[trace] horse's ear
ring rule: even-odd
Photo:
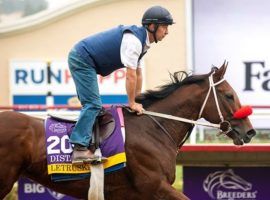
[[[214,77],[219,80],[223,78],[227,68],[228,64],[229,63],[225,60],[221,67],[215,72]]]

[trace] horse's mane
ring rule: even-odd
[[[162,99],[168,96],[172,93],[179,88],[184,85],[201,82],[202,81],[207,77],[207,74],[203,75],[191,75],[184,71],[180,71],[173,73],[174,74],[169,73],[171,80],[171,82],[167,84],[158,87],[158,90],[148,90],[144,93],[137,97],[136,96],[136,101],[142,104],[145,109],[158,100]]]

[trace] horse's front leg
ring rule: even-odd
[[[157,200],[190,200],[189,198],[182,193],[178,191],[174,188],[168,183],[164,181],[163,180],[160,184],[160,186],[154,195],[154,198]]]

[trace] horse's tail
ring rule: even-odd
[[[91,165],[91,172],[90,183],[90,187],[88,193],[88,200],[104,200],[104,168],[102,162],[101,164],[95,165]],[[96,154],[101,155],[100,149],[97,149],[95,153]]]

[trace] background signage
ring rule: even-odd
[[[229,62],[226,78],[236,91],[240,98],[242,104],[261,105],[266,105],[270,104],[267,100],[270,96],[270,41],[269,37],[270,33],[270,25],[269,27],[270,16],[269,9],[270,5],[270,1],[266,0],[259,0],[255,1],[251,0],[221,0],[217,1],[209,0],[193,0],[193,23],[194,63],[196,73],[209,73],[212,64],[219,67],[225,59]]]
[[[21,200],[75,200],[75,198],[70,197],[66,195],[59,193],[44,187],[41,185],[30,180],[25,178],[20,178],[18,184],[18,199]]]
[[[270,176],[269,172],[270,168],[268,167],[232,167],[228,168],[222,167],[184,167],[183,170],[184,192],[190,199],[195,200],[244,200],[264,200],[270,195],[269,184]]]
[[[13,100],[13,104],[46,104],[46,97],[49,91],[53,95],[55,104],[67,104],[68,99],[76,95],[76,89],[69,70],[67,62],[63,60],[54,60],[49,63],[45,61],[35,60],[14,60],[10,62],[10,75],[11,79],[10,88],[11,95]],[[126,103],[127,99],[125,86],[126,72],[124,68],[122,68],[105,77],[98,76],[99,88],[102,100],[104,104],[115,103]]]

